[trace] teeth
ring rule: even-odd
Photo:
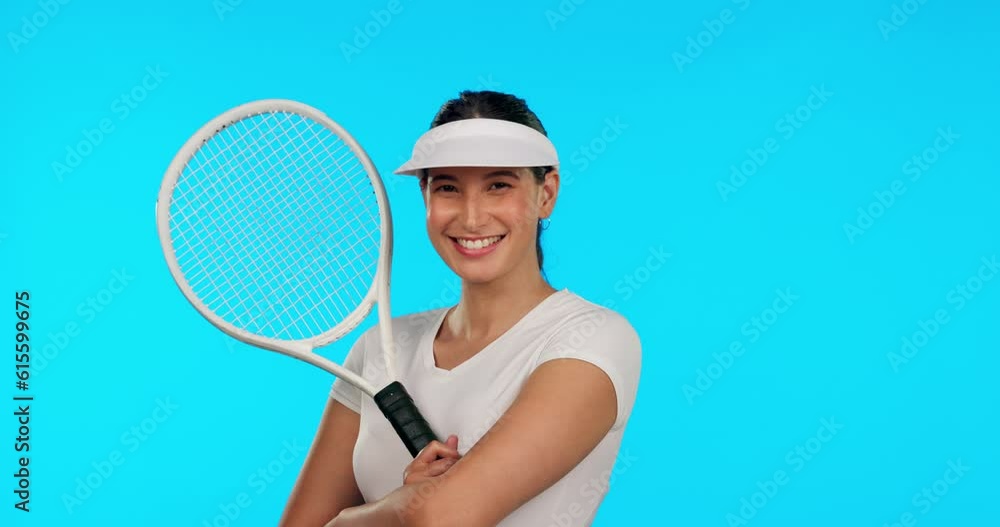
[[[458,238],[458,243],[465,248],[470,249],[481,249],[490,246],[498,241],[503,237],[499,236],[490,237],[490,238],[475,240],[469,240]]]

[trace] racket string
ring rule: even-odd
[[[250,126],[239,120],[238,133],[210,139],[193,158],[188,175],[195,184],[180,180],[175,188],[183,191],[175,202],[181,210],[173,227],[182,233],[176,251],[178,260],[193,258],[196,267],[184,273],[196,291],[209,284],[216,295],[208,300],[227,309],[219,315],[237,317],[237,325],[260,334],[276,327],[281,338],[301,338],[332,327],[328,314],[343,320],[366,295],[376,272],[380,216],[370,179],[350,148],[341,156],[346,144],[328,129],[303,118],[292,124],[291,131],[282,130],[297,114],[287,114],[283,120],[268,115]],[[254,208],[249,219],[239,205],[250,201],[268,205]],[[228,290],[223,290],[211,275],[221,273]],[[230,273],[242,278],[238,287],[229,278]],[[262,141],[253,136],[265,126]],[[331,136],[337,143],[334,149],[324,136]],[[260,324],[261,314],[269,314],[266,324]],[[324,228],[324,223],[334,223],[339,229]],[[209,214],[201,214],[208,205],[214,205]],[[331,271],[341,276],[332,280],[327,276]],[[364,251],[366,242],[377,251]],[[199,205],[188,213],[186,205]],[[328,177],[327,172],[337,173],[340,177]],[[231,294],[250,289],[251,293]],[[330,204],[337,205],[331,215]],[[316,276],[329,278],[311,281]]]
[[[345,283],[351,285],[357,298],[364,298],[365,294],[357,289],[356,281],[352,280],[345,280],[338,283]],[[353,245],[345,248],[344,253],[349,253],[350,250],[362,244],[365,241],[358,235]],[[348,258],[341,261],[345,267],[351,265],[353,270],[355,259]],[[336,291],[327,294],[328,298],[337,293]],[[299,319],[292,321],[293,325]],[[355,225],[360,225],[360,223],[356,223]],[[360,254],[359,252],[354,254]]]
[[[253,152],[253,156],[244,156],[245,158],[236,162],[236,166],[233,166],[234,157],[230,156],[229,163],[225,164],[227,169],[224,176],[212,182],[212,188],[214,188],[216,182],[220,180],[225,181],[227,176],[231,175],[233,171],[238,170],[241,168],[245,171],[251,172],[255,171],[266,162],[269,157],[273,156],[273,152],[267,152],[263,151]],[[255,127],[249,130],[244,127],[244,133],[239,136],[233,143],[229,145],[229,149],[240,146],[240,141],[244,140],[251,133],[259,128],[262,122]],[[257,185],[249,188],[248,192],[257,196],[255,202],[267,202],[263,197],[260,191],[263,187]],[[231,190],[237,178],[228,178],[229,183],[224,190]],[[224,150],[220,150],[208,159],[215,161]],[[250,247],[260,247],[260,241],[255,239],[250,245]],[[227,222],[224,224],[229,232],[235,232],[235,229],[232,229],[232,225]],[[258,259],[253,257],[259,255],[254,252],[249,254],[251,263]],[[230,258],[226,258],[225,263],[232,267],[236,267]],[[226,242],[229,247],[238,253],[229,241],[229,240],[223,237],[222,240]],[[266,274],[258,267],[255,271],[259,277]],[[274,247],[265,247],[260,251],[265,253],[269,251],[273,251]],[[246,163],[256,161],[256,163],[247,170]],[[266,290],[260,298],[265,299],[270,295]],[[263,133],[266,137],[272,131],[274,127],[272,127]],[[207,244],[216,240],[209,239],[202,240],[203,244]],[[240,258],[240,254],[236,254],[238,262],[243,263],[244,258]],[[212,168],[212,163],[208,163],[204,165],[208,168]],[[223,205],[230,205],[228,201],[223,200]],[[249,151],[246,147],[241,150],[245,153]],[[222,231],[219,229],[215,229],[216,234]],[[243,265],[244,271],[248,270],[245,264]],[[224,191],[223,195],[232,194],[232,192],[227,193]],[[218,227],[214,220],[212,216],[214,226]],[[224,296],[220,296],[223,300],[228,297]],[[227,307],[232,308],[233,306],[227,304]],[[223,168],[217,165],[216,168]],[[213,273],[206,273],[210,276]],[[269,211],[273,214],[275,211]],[[278,162],[284,161],[279,159]],[[259,301],[257,305],[259,309]],[[251,315],[254,315],[251,310]]]
[[[265,278],[261,285],[268,286],[245,312],[250,314],[261,313],[261,305],[271,299],[277,289],[271,285],[280,286],[281,276],[275,272],[271,278],[267,279],[268,274],[260,270],[257,276]],[[239,241],[251,247],[261,248],[259,252],[255,251],[250,254],[251,260],[264,258],[268,254],[277,250],[273,243],[269,246],[263,246],[263,242],[269,240],[268,233],[258,232],[256,236],[249,240],[245,237]],[[272,228],[272,219],[280,214],[279,222],[286,219],[287,208],[268,207],[263,214],[265,223]],[[257,192],[251,201],[258,203],[278,203],[261,184],[251,187],[250,193],[262,188],[261,192]],[[251,173],[256,170],[271,158],[277,150],[272,148],[272,152],[262,151],[253,153],[261,159],[250,169]],[[235,306],[226,306],[237,312],[248,300],[253,300],[253,296],[248,296]],[[269,307],[270,311],[265,311],[264,315],[270,313],[272,319],[275,314],[274,310],[277,304],[272,302],[270,306],[266,304],[262,307]],[[286,153],[285,157],[271,162],[271,164],[279,164],[291,157],[292,153]],[[227,225],[232,233],[239,232],[234,225]],[[248,324],[253,331],[258,329],[251,327],[255,319],[253,316]],[[254,235],[253,231],[248,231],[248,237]],[[280,193],[282,189],[278,188],[275,192]],[[274,261],[271,257],[268,261]],[[296,192],[301,189],[297,188]]]
[[[251,174],[264,164],[270,154],[262,149],[240,159],[230,156],[231,163],[227,163],[227,170],[223,179],[229,182],[223,190],[223,196],[234,196],[232,203],[224,202],[226,206],[233,206],[238,203],[268,203],[266,198],[267,190],[264,186],[266,181],[258,178],[246,179],[230,176],[235,172],[240,171]],[[241,247],[247,248],[241,253],[234,247],[226,236],[221,237],[233,251],[237,264],[242,264],[242,269],[226,258],[225,263],[231,266],[235,272],[244,273],[251,271],[257,276],[266,276],[267,274],[258,264],[264,255],[274,250],[273,244],[266,244],[267,240],[262,233],[248,240],[254,231],[243,230],[248,235],[235,241]],[[219,298],[229,311],[238,318],[242,315],[248,316],[249,320],[240,324],[251,331],[255,331],[253,324],[256,314],[261,312],[257,306],[243,312],[228,303],[229,295],[224,295]],[[235,237],[242,232],[233,222],[238,222],[238,218],[221,217],[225,230],[217,228],[216,233],[229,232]],[[246,183],[240,191],[251,199],[241,199],[233,189],[238,180]],[[274,288],[262,288],[260,298],[266,298],[272,295]],[[245,154],[250,153],[249,144],[240,150]],[[269,135],[272,128],[261,133],[265,136]],[[257,162],[248,169],[246,165],[252,162]],[[259,285],[266,286],[271,285],[266,281]]]
[[[287,302],[289,296],[299,292],[288,287],[283,288],[285,293],[280,300],[275,301],[274,297],[283,282],[287,285],[290,278],[294,278],[297,264],[292,264],[291,269],[287,266],[275,273],[261,273],[257,275],[264,278],[264,284],[270,286],[274,283],[279,288],[271,287],[255,299],[249,295],[236,306],[226,306],[235,312],[248,301],[253,301],[252,305],[245,311],[252,315],[261,314],[266,316],[252,316],[248,328],[258,333],[266,330],[270,326],[254,327],[254,322],[262,318],[273,322],[286,317],[288,313],[275,311],[281,306],[290,306],[285,309],[298,314],[294,307],[303,303],[297,298],[292,302]],[[283,165],[289,159],[296,155],[302,157],[301,146],[290,152],[285,147],[287,143],[279,143],[280,148],[273,148],[276,142],[272,141],[267,144],[272,147],[270,151],[255,152],[262,159],[250,170],[255,170],[263,165]],[[293,189],[276,187],[274,193],[297,196],[305,194],[301,185],[301,179],[291,181],[297,187]],[[275,224],[270,219],[289,210],[288,208],[269,207],[265,212],[268,227],[273,231]],[[272,246],[259,253],[253,253],[251,257],[266,258],[269,253],[279,250]],[[258,196],[256,201],[266,203],[279,203],[277,199],[269,199],[277,196]],[[299,230],[302,226],[291,223],[290,227],[293,232]],[[260,245],[260,241],[256,239],[250,241],[251,247]],[[275,155],[285,154],[281,158],[274,160]],[[302,135],[301,130],[295,139],[300,139]],[[314,319],[311,327],[317,327]],[[307,153],[312,155],[314,148]],[[269,232],[259,236],[266,236]],[[274,257],[267,260],[274,261]],[[304,296],[298,293],[297,297]]]
[[[220,181],[228,181],[228,184],[224,183],[225,187],[216,192],[212,199],[220,195],[225,196],[232,193],[226,191],[231,190],[236,178],[229,177],[234,171],[239,169],[239,165],[233,166],[235,160],[235,156],[229,156],[225,168],[223,166],[216,164],[214,173],[218,173],[221,170],[225,170],[224,174],[213,181],[210,188],[214,190],[216,183]],[[217,216],[208,216],[214,229],[208,230],[201,221],[202,217],[199,217],[199,227],[202,227],[197,232],[206,234],[204,238],[199,238],[194,241],[201,241],[201,249],[208,249],[210,245],[218,245],[217,240],[211,237],[212,234],[221,235],[224,231],[218,228],[216,221]],[[212,162],[219,158],[219,152],[211,157],[209,162],[201,165],[199,169],[203,167],[212,169]],[[231,144],[228,148],[238,146],[240,141],[246,137],[248,133],[244,133]],[[226,206],[233,207],[234,203],[220,197],[221,205]],[[234,253],[239,253],[229,242],[225,236],[219,236],[221,240],[227,243]],[[206,270],[205,276],[210,280],[213,273],[207,271],[207,266],[203,266]],[[236,232],[228,223],[223,226],[227,227],[229,232]],[[213,145],[205,144],[204,149],[210,152]],[[198,245],[191,248],[193,254],[197,254]],[[226,257],[226,264],[232,266],[232,262]],[[193,285],[201,285],[196,283],[194,279],[190,279]],[[237,127],[242,122],[232,125]],[[245,264],[243,271],[247,270]]]
[[[339,200],[328,202],[323,211],[324,217],[330,217],[329,208],[329,203],[337,203],[341,205],[346,204],[363,203],[366,201],[357,199],[360,195],[357,183],[361,182],[361,187],[365,187],[366,182],[370,188],[370,181],[367,177],[361,178],[355,178],[356,172],[349,172],[343,168],[340,162],[349,156],[350,152],[339,159],[334,158],[336,153],[340,151],[340,148],[331,153],[327,147],[327,159],[333,158],[340,172],[349,174],[349,177],[341,178],[339,182],[334,182],[335,186],[333,194],[337,196],[343,196],[348,199]],[[332,283],[347,284],[353,289],[354,296],[360,301],[367,294],[367,290],[363,291],[359,290],[357,286],[357,280],[352,280],[347,277],[326,281],[325,285]],[[363,224],[359,215],[355,214],[352,218],[348,219],[341,224],[351,227],[353,225],[356,227]],[[299,322],[306,315],[301,315],[281,329],[279,333],[283,332],[290,326]],[[334,262],[326,262],[325,256],[329,253],[327,252],[321,253],[322,258],[317,265],[332,265]],[[341,263],[346,262],[353,266],[355,258],[346,258],[340,257],[338,261]],[[325,299],[331,298],[335,298],[336,291],[331,292],[324,288],[325,295]],[[362,232],[372,232],[373,226],[377,233],[378,225],[368,225],[369,229],[365,231],[364,226],[359,230]],[[350,196],[344,190],[345,185],[354,191]],[[352,246],[343,250],[342,254],[348,254]],[[341,231],[333,234],[342,240]],[[340,319],[346,318],[347,313],[340,314]],[[377,210],[374,215],[369,215],[373,219],[377,219]],[[363,173],[363,168],[359,163],[357,167]],[[355,269],[355,276],[362,275]],[[352,306],[346,306],[348,313]],[[319,139],[318,135],[314,133],[314,138]],[[320,139],[317,144],[324,144]],[[337,213],[342,212],[338,206]],[[338,304],[333,304],[339,307],[343,307]],[[339,214],[334,214],[334,216],[339,216]]]
[[[225,188],[220,189],[224,191],[231,190],[235,184],[238,178],[227,177],[232,174],[233,170],[240,168],[241,167],[237,166],[230,170],[225,173],[223,177],[217,178],[216,177],[216,181],[225,180],[229,181]],[[261,202],[265,203],[269,201],[268,196],[264,196],[258,193],[253,201],[257,202]],[[263,161],[258,161],[256,165],[249,167],[249,170],[244,169],[248,172],[252,172],[258,169],[262,165]],[[235,206],[240,202],[234,199],[232,203],[224,200],[222,204],[227,206],[231,206],[234,208],[239,208]],[[259,239],[262,234],[257,237],[251,241],[251,246],[258,245],[261,240]],[[230,231],[235,232],[237,231],[232,224],[226,222],[225,226],[230,228]],[[273,209],[269,209],[265,212],[270,215],[276,214]],[[231,149],[237,143],[235,143],[227,147]],[[259,187],[253,187],[251,191],[255,189],[262,188],[258,186]],[[233,126],[237,126],[243,122],[241,121],[240,123],[237,123]],[[244,135],[237,139],[241,139],[246,136]],[[205,149],[207,149],[210,147],[206,144]],[[212,160],[219,156],[213,156]],[[199,247],[193,247],[193,249],[197,249]],[[259,206],[256,210],[260,210]]]
[[[300,288],[304,288],[304,295],[308,297],[310,293],[307,282],[300,279],[303,273],[290,272],[288,280],[295,280],[296,288],[286,288],[285,293],[279,303],[283,305],[287,304],[293,306],[301,304],[301,302],[295,302],[287,303],[288,296]],[[305,310],[305,313],[300,313],[296,310],[292,309],[295,316],[290,322],[277,331],[277,334],[282,334],[308,314],[312,316],[310,320],[313,326],[320,327],[316,323],[316,310]],[[314,270],[325,261],[325,252],[321,251],[318,259],[313,259],[311,267],[306,267],[303,271],[311,278],[315,275]],[[290,269],[299,269],[300,264],[312,255],[309,250],[297,252],[297,258],[290,264]],[[349,312],[342,309],[340,305],[335,303],[333,307],[337,310],[337,316],[341,319],[346,318]],[[313,163],[309,172],[309,176],[322,176],[316,173],[316,167],[322,166],[322,163]],[[325,310],[318,310],[320,315],[328,328],[333,326],[326,317]],[[267,331],[279,319],[275,317],[270,319],[269,323],[263,327],[263,331]],[[322,141],[317,140],[315,145],[308,149],[311,155],[317,147],[322,145]],[[322,216],[328,216],[328,206],[324,206]],[[308,236],[309,242],[315,242],[316,234]],[[309,146],[308,139],[297,144]],[[296,139],[302,139],[303,131],[300,131]],[[296,146],[293,154],[299,154],[299,147]],[[330,158],[330,152],[326,150],[327,157],[324,161]],[[314,131],[313,138],[318,140],[318,136]],[[282,144],[283,150],[288,144]]]
[[[243,134],[232,141],[229,145],[215,153],[210,158],[201,160],[197,166],[205,166],[217,160],[215,159],[224,154],[228,154],[239,141],[244,140],[246,136],[260,128],[266,121],[262,119],[251,130],[245,130]],[[186,194],[193,193],[200,198],[204,189],[205,178],[201,178],[183,194],[176,197],[187,198]],[[180,187],[189,180],[197,176],[198,169],[194,169],[187,177],[183,177],[178,179],[177,187]],[[207,141],[195,154],[192,158],[194,161],[200,153],[204,158],[204,152],[208,151],[209,145],[212,141]],[[207,204],[203,202],[197,210],[188,213],[188,216],[192,216],[202,211]],[[224,178],[216,178],[209,183],[211,187],[210,190],[214,190],[215,184]],[[181,221],[174,223],[174,227],[183,229],[185,217]],[[245,121],[240,121],[235,124],[241,124]]]
[[[374,232],[379,232],[380,225],[372,225],[366,230],[360,221],[353,222],[349,221],[345,224],[349,226],[353,225],[360,228],[352,230],[351,234],[354,234],[358,242],[362,241],[360,236],[356,236],[359,232],[363,234],[368,234],[370,240],[376,244],[379,240],[374,240],[370,234]],[[372,201],[363,197],[359,197],[360,191],[354,187],[354,199],[348,200],[341,202],[341,207],[344,203],[351,205],[360,203],[370,205]],[[357,170],[364,171],[364,169],[358,162],[356,158],[353,158]],[[353,267],[358,259],[352,258],[347,260],[348,264]],[[376,210],[373,215],[372,211],[367,211],[369,216],[373,216],[377,221],[378,217],[378,211]],[[364,187],[374,195],[374,189],[369,185]],[[351,207],[350,212],[355,212],[354,219],[356,220],[360,217]],[[355,254],[359,256],[363,256],[363,252],[359,251]],[[336,161],[339,169],[341,159]],[[342,171],[350,173],[349,170],[341,168]],[[348,248],[355,249],[357,243]],[[351,178],[347,178],[346,181],[351,181]]]
[[[213,199],[220,194],[220,191],[230,190],[236,178],[231,178],[232,170],[229,170],[224,174],[211,180],[207,189],[204,185],[196,185],[188,189],[187,193],[192,193],[197,187],[201,195],[210,191],[214,195],[209,199]],[[192,171],[189,178],[196,178],[205,167],[210,167],[212,163],[216,161],[219,156],[230,151],[234,147],[250,133],[256,131],[265,121],[261,120],[254,128],[247,131],[223,149],[221,149],[206,160],[201,161]],[[203,216],[195,216],[207,206],[210,202],[203,202],[197,210],[187,214],[187,215],[174,225],[179,229],[185,227],[185,221],[190,222],[190,217],[195,217],[202,221]],[[211,152],[212,142],[207,142],[199,151],[199,153],[206,151]],[[228,185],[221,189],[216,189],[215,186],[219,181],[229,181]],[[231,164],[235,156],[230,156],[227,165]],[[243,120],[231,126],[243,125]],[[207,178],[203,178],[197,183],[201,183]],[[229,205],[229,203],[223,201],[222,205]],[[190,247],[194,251],[200,247]],[[194,232],[204,233],[203,229]],[[184,244],[179,247],[187,247],[189,244]],[[184,256],[178,250],[178,256]],[[205,227],[199,222],[199,227]],[[217,170],[212,172],[217,174]],[[189,283],[194,281],[189,279]]]
[[[224,191],[230,188],[234,179],[229,176],[239,167],[232,164],[236,161],[236,156],[220,157],[226,152],[239,145],[251,133],[259,129],[264,123],[263,119],[254,128],[247,130],[244,125],[243,133],[229,144],[227,148],[218,150],[213,153],[212,149],[216,143],[210,142],[204,144],[202,150],[212,155],[207,160],[200,163],[192,176],[197,175],[198,170],[208,169],[210,173],[219,176],[210,181],[208,188],[203,190],[212,191],[212,196],[206,196],[207,201],[195,213],[199,212],[210,203],[218,208],[217,197],[224,207],[230,204],[222,197],[228,194],[215,189],[220,181],[226,187],[220,190]],[[197,218],[198,228],[195,232],[204,235],[194,241],[201,241],[201,248],[205,250],[214,250],[218,253],[218,248],[222,241],[230,251],[221,254],[239,253],[238,249],[234,247],[227,237],[221,235],[222,231],[216,222],[218,215],[207,215],[208,220],[212,223],[210,230],[203,222],[205,215],[194,215],[188,216]],[[192,255],[201,268],[205,270],[204,276],[213,287],[212,291],[218,292],[222,291],[213,279],[213,274],[222,274],[224,279],[231,290],[238,290],[236,285],[229,281],[229,275],[239,275],[239,270],[235,269],[227,257],[225,263],[235,272],[225,273],[214,273],[203,259],[199,257],[198,247],[192,247]],[[204,299],[213,311],[218,311],[218,301],[225,303],[226,295],[220,294],[213,298]],[[192,287],[200,289],[201,284],[197,284],[189,278],[192,283]],[[221,165],[221,160],[225,160],[225,165]],[[198,195],[203,196],[207,191]],[[246,271],[246,265],[242,271]]]

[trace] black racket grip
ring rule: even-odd
[[[427,422],[420,413],[410,396],[401,383],[396,380],[374,396],[376,404],[389,421],[400,438],[413,458],[428,444],[437,438]]]

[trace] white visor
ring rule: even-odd
[[[558,165],[558,157],[555,147],[545,135],[530,127],[505,120],[482,118],[472,118],[452,122],[432,128],[421,136],[414,146],[411,159],[396,170],[394,174],[418,176],[423,169],[443,167],[533,167]]]

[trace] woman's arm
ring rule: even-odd
[[[430,480],[404,486],[377,502],[347,511],[331,525],[337,527],[377,525],[415,527],[467,527],[492,526],[566,475],[596,447],[613,425],[617,417],[617,396],[610,378],[599,368],[587,362],[573,359],[557,359],[541,364],[528,379],[514,403],[479,442],[443,474]]]
[[[326,407],[311,448],[288,501],[279,527],[322,527],[344,509],[364,504],[364,500],[357,486],[353,470],[353,450],[357,440],[361,416],[331,397]]]

